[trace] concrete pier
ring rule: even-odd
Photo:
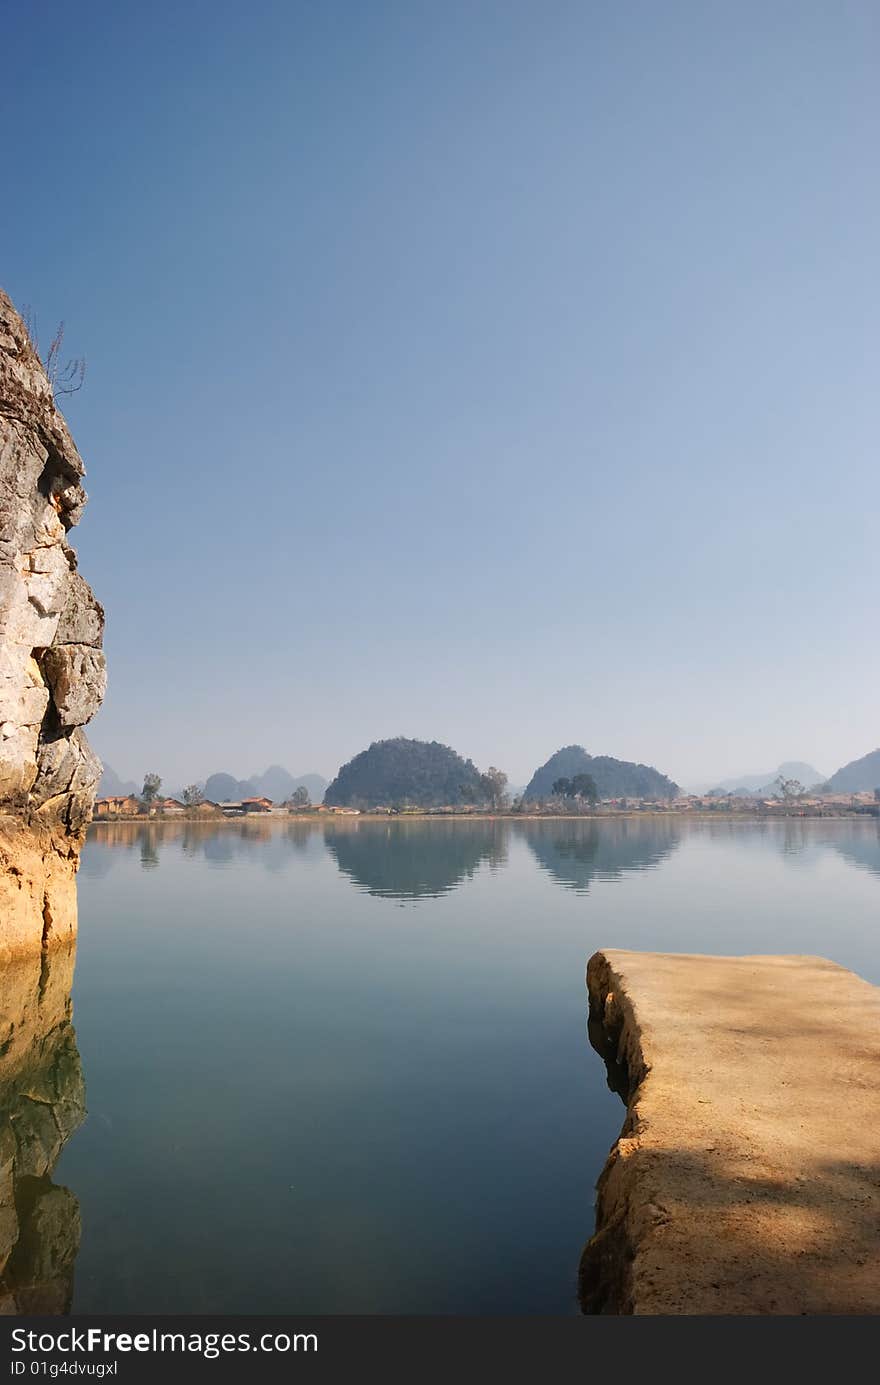
[[[624,1127],[599,1180],[596,1229],[582,1256],[580,1279],[581,1306],[590,1313],[685,1314],[880,1314],[880,989],[826,959],[802,956],[721,957],[604,951],[594,954],[587,971],[592,1040],[608,1062],[610,1080],[628,1102]]]

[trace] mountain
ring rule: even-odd
[[[718,782],[706,788],[745,796],[770,797],[775,791],[774,786],[777,778],[781,776],[787,779],[796,779],[807,789],[823,781],[823,775],[807,762],[782,762],[776,770],[757,774],[748,774]],[[707,791],[700,789],[695,792]]]
[[[400,737],[376,742],[342,766],[323,797],[327,805],[364,807],[404,805],[422,807],[480,803],[486,800],[480,773],[470,760],[465,760],[452,749],[435,741],[429,742]]]
[[[853,793],[873,790],[880,787],[880,748],[858,759],[848,763],[836,771],[823,787],[829,792],[848,792]]]
[[[317,804],[321,803],[329,783],[322,775],[315,773],[309,773],[294,778],[294,787],[304,787],[308,790],[312,803]]]
[[[286,802],[297,787],[303,786],[308,790],[312,803],[320,803],[327,786],[327,780],[315,773],[295,776],[281,766],[273,765],[261,774],[255,775],[246,780],[239,780],[225,772],[216,772],[209,776],[203,789],[207,799],[213,802],[238,801],[245,798],[266,797],[277,803]]]
[[[312,802],[320,803],[329,782],[320,775],[313,773],[296,776],[281,766],[273,764],[262,774],[252,776],[248,782],[255,787],[255,796],[264,796],[278,803],[287,801],[297,787],[305,787],[308,791]]]
[[[96,791],[96,797],[100,798],[113,797],[123,797],[140,793],[143,784],[136,784],[132,781],[123,781],[109,765],[105,764]]]
[[[664,799],[672,797],[678,792],[678,786],[670,779],[652,767],[603,756],[590,756],[582,746],[572,745],[558,750],[546,763],[535,772],[523,795],[526,801],[542,800],[552,797],[552,785],[559,778],[571,778],[580,773],[590,773],[597,786],[600,798],[631,797]]]
[[[221,802],[238,801],[244,798],[258,796],[251,781],[239,781],[226,772],[216,772],[208,776],[205,786],[205,795],[208,800],[215,803]]]

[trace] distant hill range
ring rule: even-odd
[[[397,806],[433,807],[482,803],[486,796],[480,773],[472,762],[464,759],[451,748],[435,741],[429,742],[399,737],[373,743],[343,766],[325,792],[324,801],[327,805],[356,807]]]
[[[228,773],[218,772],[209,776],[204,786],[205,797],[214,802],[238,801],[245,798],[266,797],[279,804],[288,800],[297,787],[306,787],[313,803],[320,803],[327,786],[327,780],[316,773],[295,776],[279,765],[272,765],[264,772],[244,780],[238,780]]]
[[[96,789],[96,797],[100,798],[113,797],[125,797],[140,793],[143,784],[136,784],[132,781],[123,781],[110,765],[104,764],[102,774]]]
[[[214,773],[199,785],[208,800],[215,802],[239,801],[244,798],[265,797],[277,803],[286,802],[297,787],[306,787],[313,803],[320,803],[327,786],[327,780],[319,774],[294,775],[280,765],[272,765],[264,772],[245,780],[239,780],[225,772]],[[141,792],[143,782],[124,781],[106,764],[97,791],[97,797],[120,797]],[[162,783],[162,796],[182,798],[183,789]]]
[[[870,791],[880,787],[880,748],[856,760],[852,761],[836,771],[822,788],[829,792],[854,793]]]
[[[578,774],[587,773],[593,777],[601,799],[625,797],[667,799],[679,793],[677,784],[654,768],[643,764],[618,760],[607,756],[591,756],[581,745],[570,745],[559,750],[534,774],[524,793],[524,801],[539,801],[551,798],[553,783],[560,778],[571,779]]]
[[[774,771],[741,776],[725,780],[711,786],[711,791],[731,793],[737,796],[770,797],[775,791],[775,782],[780,776],[786,779],[799,781],[807,790],[823,782],[824,776],[810,764],[803,762],[783,762]]]

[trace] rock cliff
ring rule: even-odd
[[[103,610],[80,574],[67,534],[81,516],[87,497],[81,483],[85,469],[55,400],[45,370],[12,303],[0,289],[0,959],[70,940],[76,929],[75,871],[101,768],[82,729],[100,707],[107,681],[102,648]]]

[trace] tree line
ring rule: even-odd
[[[148,812],[152,810],[159,798],[163,780],[156,772],[150,772],[145,775],[141,792],[137,797],[142,810]],[[207,801],[204,792],[199,784],[194,783],[187,786],[182,793],[182,800],[185,806],[195,808]],[[293,791],[287,805],[297,809],[304,809],[311,806],[311,799],[307,787],[299,786]]]

